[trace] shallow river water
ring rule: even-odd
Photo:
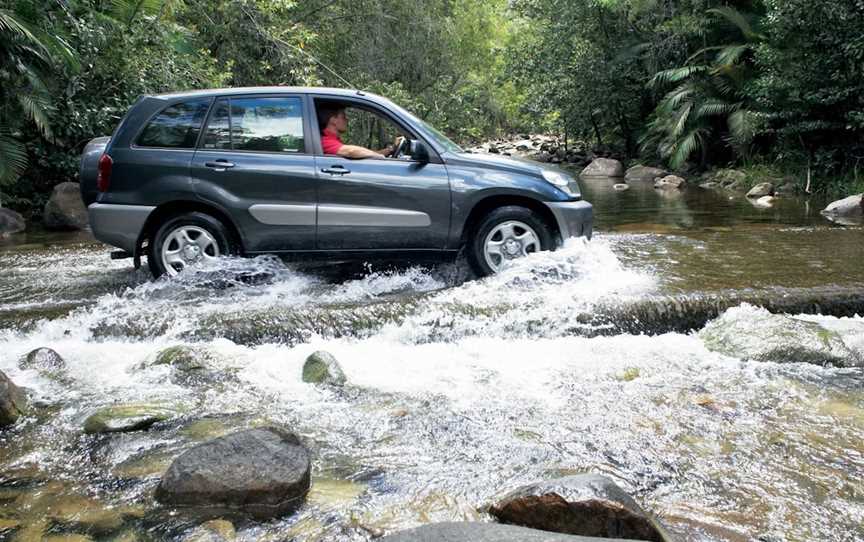
[[[489,279],[472,280],[462,264],[366,271],[299,268],[272,258],[228,261],[169,280],[152,281],[126,261],[109,261],[109,249],[83,234],[27,234],[0,243],[0,370],[33,395],[34,414],[0,435],[0,539],[37,540],[48,534],[78,532],[96,539],[184,539],[196,525],[195,518],[156,506],[152,492],[171,460],[192,445],[242,427],[282,424],[301,436],[313,453],[313,487],[306,504],[293,516],[270,522],[235,522],[240,540],[360,540],[429,522],[487,519],[481,507],[525,482],[588,470],[611,476],[683,540],[864,540],[864,373],[859,369],[784,362],[759,362],[709,349],[698,330],[718,317],[743,328],[760,326],[766,308],[819,324],[841,337],[852,357],[864,358],[864,295],[864,228],[832,226],[817,213],[825,204],[789,198],[768,209],[755,208],[740,195],[696,189],[667,195],[635,182],[628,192],[615,192],[609,179],[585,181],[586,198],[595,203],[597,234],[591,242],[572,240],[560,251],[530,256]],[[129,403],[162,404],[176,415],[146,431],[103,436],[85,435],[82,422],[98,407]],[[162,348],[183,343],[202,348],[225,379],[205,385],[177,385],[164,367],[148,365]],[[328,350],[339,360],[351,385],[338,391],[301,382],[302,361],[315,350]],[[43,345],[61,353],[68,366],[60,375],[20,368],[21,356]]]

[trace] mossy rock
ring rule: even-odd
[[[318,384],[326,384],[336,386],[345,386],[347,379],[337,360],[329,353],[325,351],[317,351],[310,355],[306,360],[303,367],[302,378],[303,382]]]
[[[165,421],[173,417],[177,414],[176,410],[163,406],[141,404],[143,405],[124,405],[105,407],[100,409],[88,417],[84,424],[84,431],[89,434],[128,432],[146,429],[159,422]]]
[[[187,345],[176,345],[160,351],[153,362],[145,365],[160,366],[167,366],[171,367],[170,379],[172,383],[185,386],[196,386],[236,380],[236,377],[232,371],[220,368],[224,361],[219,356],[205,348],[198,348]]]
[[[20,417],[27,413],[27,398],[23,390],[17,386],[0,370],[0,427],[10,426],[17,422]]]
[[[229,521],[222,519],[217,519],[208,521],[195,528],[190,534],[183,539],[184,542],[230,542],[236,538],[236,533],[234,525]]]

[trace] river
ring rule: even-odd
[[[281,521],[236,523],[241,540],[356,540],[429,522],[486,519],[480,508],[501,494],[531,481],[584,470],[606,474],[662,519],[681,540],[864,541],[864,374],[860,368],[840,368],[785,359],[765,362],[711,348],[701,330],[709,321],[746,330],[744,341],[772,341],[761,331],[766,307],[821,326],[844,341],[851,362],[864,358],[864,277],[864,228],[834,226],[818,215],[825,202],[782,197],[773,208],[757,208],[739,194],[694,188],[672,193],[634,182],[628,192],[613,191],[611,179],[583,181],[586,198],[595,204],[596,234],[592,241],[572,240],[560,251],[533,255],[492,278],[472,281],[463,264],[394,269],[302,268],[269,257],[224,261],[219,267],[154,282],[127,261],[109,261],[108,249],[85,234],[30,233],[0,243],[0,370],[32,393],[36,413],[0,434],[0,541],[81,529],[63,518],[82,514],[123,516],[113,528],[88,533],[99,539],[184,539],[195,520],[157,507],[151,493],[171,460],[193,444],[236,429],[270,423],[287,426],[302,437],[313,453],[313,488],[303,509]],[[117,403],[164,404],[178,414],[148,430],[107,436],[84,435],[83,422],[96,408]],[[205,348],[226,380],[202,386],[176,384],[164,368],[148,364],[161,349],[181,343]],[[344,389],[321,388],[301,382],[302,361],[315,350],[327,350],[339,360],[351,385]],[[67,362],[61,375],[20,368],[19,359],[38,346],[54,348]]]

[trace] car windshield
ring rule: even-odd
[[[437,129],[410,112],[400,107],[400,110],[413,121],[420,125],[427,133],[432,138],[442,147],[449,152],[459,153],[464,152],[462,148]]]

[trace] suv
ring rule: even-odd
[[[189,265],[227,255],[275,254],[308,259],[452,259],[464,248],[474,270],[482,276],[498,272],[508,260],[555,247],[568,237],[592,235],[592,206],[583,200],[575,178],[552,166],[496,156],[467,153],[433,127],[387,99],[361,91],[321,88],[264,87],[197,91],[140,97],[111,136],[91,140],[83,152],[80,175],[82,194],[95,238],[121,249],[112,253],[113,258],[132,257],[137,269],[144,254],[154,276],[177,274]],[[393,136],[404,136],[388,158],[355,160],[323,154],[316,110],[334,107],[348,111],[348,143],[386,146]]]

